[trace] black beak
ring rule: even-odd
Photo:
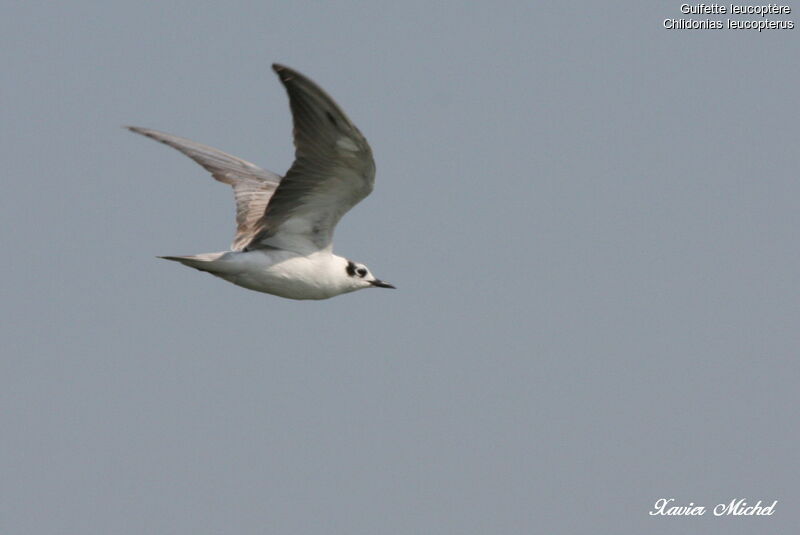
[[[377,279],[375,280],[370,282],[373,286],[383,288],[387,288],[396,289],[396,287],[386,282]]]

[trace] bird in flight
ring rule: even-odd
[[[216,180],[232,186],[236,205],[237,231],[230,251],[183,256],[166,256],[162,257],[211,274],[245,288],[292,299],[324,299],[366,288],[395,288],[376,278],[365,265],[333,254],[332,241],[335,226],[343,215],[373,190],[375,167],[371,149],[366,139],[334,101],[315,83],[303,75],[285,66],[274,64],[273,68],[288,93],[294,128],[295,161],[283,177],[219,150],[179,137],[146,128],[127,127],[132,131],[161,142],[185,154],[211,173]]]

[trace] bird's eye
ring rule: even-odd
[[[358,276],[363,278],[367,274],[367,270],[365,268],[361,267],[356,270],[356,272],[358,275]]]

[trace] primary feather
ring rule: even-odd
[[[296,159],[274,194],[259,225],[259,231],[253,242],[304,252],[330,248],[335,226],[343,215],[372,191],[375,177],[375,165],[370,147],[363,135],[338,106],[320,87],[303,75],[287,67],[275,64],[273,68],[286,88],[293,117]]]
[[[258,225],[264,214],[266,208],[281,180],[280,176],[249,162],[208,146],[180,137],[150,129],[135,127],[127,127],[132,131],[158,141],[178,150],[191,158],[211,173],[216,180],[231,185],[233,189],[237,212],[236,216],[237,230],[231,249],[235,251],[243,250],[252,240],[258,229]]]

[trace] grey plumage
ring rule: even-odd
[[[295,160],[269,203],[255,240],[279,247],[288,248],[302,246],[304,250],[329,248],[332,241],[334,228],[343,215],[372,191],[374,183],[375,167],[371,149],[365,138],[334,101],[316,84],[298,72],[276,63],[273,68],[284,85],[289,97],[294,126]],[[304,244],[299,243],[310,239],[312,243]]]
[[[246,161],[214,148],[183,138],[154,130],[137,127],[127,127],[132,131],[151,138],[178,150],[191,158],[211,173],[214,178],[233,187],[237,211],[236,217],[237,231],[232,246],[232,250],[241,251],[252,241],[269,202],[281,180],[280,176]]]
[[[184,153],[212,173],[214,178],[233,187],[237,206],[237,231],[231,250],[238,251],[266,246],[292,250],[302,254],[331,247],[335,227],[342,216],[371,192],[374,184],[375,166],[370,146],[365,138],[334,101],[319,86],[303,75],[287,67],[276,64],[272,66],[285,87],[290,101],[294,127],[295,161],[283,178],[242,159],[187,139],[146,128],[127,127],[132,131],[159,141]]]

